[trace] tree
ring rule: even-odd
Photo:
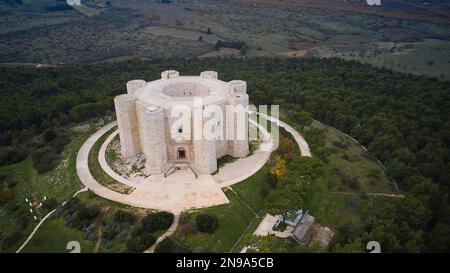
[[[42,202],[42,208],[43,208],[48,211],[50,211],[56,208],[58,205],[57,201],[53,198],[47,198],[46,200]]]
[[[50,129],[46,130],[43,134],[43,138],[44,142],[48,143],[49,142],[53,140],[57,137],[57,135],[54,130]]]
[[[209,26],[206,32],[206,34],[211,35],[212,33],[211,27],[210,29]]]
[[[164,239],[155,247],[155,253],[182,253],[186,252],[179,244],[176,240],[171,237],[168,237]]]
[[[200,35],[198,38],[199,43],[200,42],[203,42],[203,36]]]
[[[240,48],[240,54],[242,55],[246,55],[248,48],[249,47],[245,44],[243,44]]]
[[[279,156],[277,156],[275,165],[270,169],[270,173],[275,176],[278,182],[282,180],[283,179],[287,172],[287,165],[285,160]]]
[[[7,203],[9,201],[13,198],[13,195],[11,191],[7,189],[3,190],[0,190],[0,207]]]
[[[449,252],[450,250],[450,226],[445,224],[440,224],[439,222],[434,228],[428,235],[427,237],[427,241],[428,251],[433,252]]]
[[[143,226],[146,231],[152,233],[159,230],[164,230],[169,228],[173,222],[174,216],[172,213],[163,211],[163,212],[152,213],[143,218],[141,222]]]
[[[124,210],[118,210],[114,215],[114,221],[120,223],[127,223],[132,224],[135,220],[136,218],[134,214]]]
[[[200,232],[208,233],[212,233],[217,229],[218,225],[218,221],[216,215],[204,213],[202,214],[197,215],[196,219],[196,223],[197,227]]]
[[[312,124],[312,114],[308,112],[302,111],[297,113],[296,113],[293,118],[294,122],[295,122],[301,126],[301,131],[305,130],[304,129],[304,127],[309,126]]]

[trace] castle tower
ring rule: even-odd
[[[115,97],[114,101],[116,112],[119,134],[120,135],[121,151],[122,156],[129,158],[141,152],[140,140],[138,130],[138,125],[136,111],[136,98],[132,96],[127,94],[123,94]]]
[[[244,157],[249,154],[248,141],[248,111],[249,97],[246,93],[246,82],[239,80],[229,81],[231,97],[229,99],[229,104],[235,107],[233,113],[227,113],[227,120],[231,121],[230,126],[234,126],[234,140],[231,140],[229,147],[230,151],[228,152],[234,157]],[[229,117],[230,114],[234,115],[231,117]]]
[[[161,79],[171,79],[178,78],[179,76],[179,72],[175,70],[166,70],[161,73]]]
[[[167,158],[166,135],[164,120],[164,111],[161,107],[151,106],[147,104],[139,101],[136,103],[139,129],[142,150],[146,157],[146,167],[145,172],[149,174],[163,174],[167,167]]]
[[[200,77],[203,78],[207,78],[218,79],[218,73],[215,71],[203,71],[202,73],[201,71]]]
[[[130,80],[132,81],[128,81],[126,85],[127,89],[127,93],[130,95],[134,95],[137,90],[145,85],[147,83],[143,80]]]
[[[201,140],[194,140],[194,152],[195,160],[194,167],[195,171],[199,174],[207,174],[214,173],[217,169],[216,146],[215,140],[208,140],[205,139]]]

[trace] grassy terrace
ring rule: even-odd
[[[105,134],[97,141],[93,147],[90,152],[88,162],[89,160],[89,168],[93,177],[95,178],[97,182],[110,189],[118,192],[127,194],[132,192],[131,191],[135,189],[133,188],[118,182],[112,178],[102,169],[98,160],[98,154],[101,147],[104,142],[112,132],[113,132],[117,129],[113,128]]]

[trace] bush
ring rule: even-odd
[[[26,151],[22,149],[20,149],[16,147],[5,147],[7,148],[0,149],[0,165],[4,165],[13,164],[21,161],[25,159],[27,155]]]
[[[199,214],[196,218],[196,223],[197,227],[200,232],[208,233],[212,233],[217,229],[218,225],[218,221],[216,216],[211,214]]]
[[[147,246],[143,244],[142,243],[140,239],[135,237],[133,238],[134,237],[130,238],[129,238],[126,243],[126,247],[128,252],[139,253],[140,253],[144,252],[147,248]]]
[[[137,237],[132,237],[127,240],[126,244],[127,250],[128,252],[141,253],[143,252],[152,246],[156,241],[156,240],[153,235],[147,232],[144,232],[141,236]]]
[[[100,212],[100,208],[94,203],[89,203],[83,208],[79,210],[79,215],[81,219],[91,220],[95,218],[98,214]]]
[[[57,201],[53,198],[50,198],[46,199],[46,200],[42,202],[42,208],[43,208],[48,211],[50,211],[56,208],[58,205]]]
[[[120,223],[127,223],[132,224],[135,220],[136,219],[135,215],[129,212],[122,210],[118,210],[114,215],[114,221]]]
[[[17,220],[19,227],[19,229],[25,229],[29,224],[29,217],[26,215],[22,215],[20,216],[19,216]]]
[[[355,177],[354,177],[350,179],[349,182],[349,187],[354,190],[359,190],[360,188],[360,184],[357,178]]]
[[[13,198],[13,195],[11,191],[7,189],[0,191],[0,207],[4,205]]]
[[[269,173],[267,177],[267,178],[266,182],[268,187],[272,189],[276,188],[277,186],[277,182],[278,184],[276,176],[272,175],[274,174]]]
[[[152,233],[159,230],[164,230],[169,228],[173,222],[174,216],[172,213],[166,212],[159,212],[157,213],[153,213],[148,215],[142,219],[142,224],[145,230],[148,232]]]
[[[15,188],[17,185],[17,181],[15,180],[9,179],[4,182],[6,187],[8,187],[10,189]]]
[[[51,170],[55,167],[57,162],[58,156],[53,149],[49,146],[45,146],[43,147],[38,149],[33,152],[32,156],[33,166],[36,170],[39,173],[43,173],[47,172]]]
[[[10,234],[6,236],[5,237],[3,240],[1,245],[2,249],[6,249],[13,246],[13,245],[17,244],[17,243],[21,237],[21,232],[19,231],[15,231]]]
[[[43,139],[45,143],[47,143],[55,139],[57,136],[54,130],[50,129],[46,130],[43,134]]]
[[[155,253],[181,253],[185,252],[181,246],[172,238],[171,237],[167,237],[158,244],[155,249]]]

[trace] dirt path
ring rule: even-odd
[[[21,252],[23,249],[29,242],[33,237],[41,225],[55,212],[57,208],[55,208],[55,209],[51,211],[46,215],[42,218],[42,219],[33,230],[26,240],[19,248],[16,252],[17,253]],[[74,197],[78,195],[79,193],[88,191],[88,189],[86,186],[75,193],[72,197]],[[67,202],[67,201],[71,199],[69,199],[65,201],[59,206],[64,206]]]
[[[109,205],[108,207],[102,208],[102,209],[99,215],[96,220],[96,226],[97,228],[96,233],[96,237],[97,239],[96,244],[94,248],[93,253],[97,253],[100,245],[102,232],[101,225],[102,227],[102,222],[104,218],[109,211],[111,207]]]

